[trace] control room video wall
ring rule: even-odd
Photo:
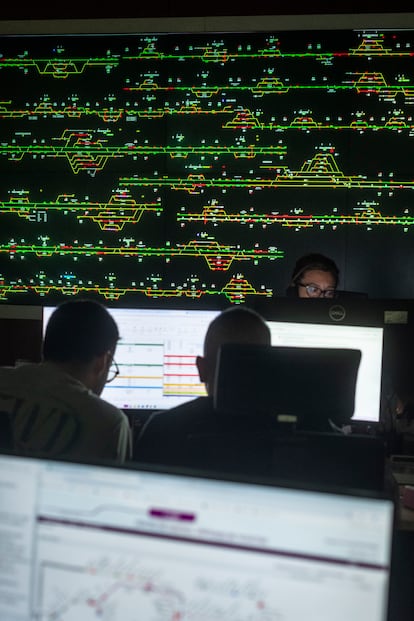
[[[367,293],[371,297],[414,297],[414,116],[414,30],[305,30],[277,32],[14,36],[0,36],[0,303],[53,305],[71,296],[87,296],[112,305],[131,306],[165,305],[192,300],[205,307],[284,295],[296,259],[306,252],[321,251],[336,260],[341,272],[340,288]]]

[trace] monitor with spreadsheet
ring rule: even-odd
[[[202,355],[204,335],[211,320],[217,315],[219,311],[205,310],[114,308],[108,307],[118,326],[120,337],[115,354],[115,358],[120,372],[114,381],[106,385],[101,396],[123,410],[149,410],[168,409],[192,398],[206,394],[204,384],[200,381],[195,361],[197,355]],[[54,308],[46,306],[43,310],[43,331]]]
[[[108,308],[118,325],[121,337],[114,355],[120,370],[120,375],[103,389],[102,397],[124,410],[149,410],[168,409],[189,400],[206,394],[204,384],[200,381],[195,361],[197,355],[202,355],[204,337],[209,323],[221,311],[215,310]],[[378,422],[380,417],[383,329],[379,327],[280,321],[267,320],[272,336],[272,346],[319,347],[360,349],[362,354],[356,389],[354,420]],[[53,307],[43,307],[43,332],[51,313]]]
[[[292,486],[201,475],[196,472],[172,471],[142,467],[135,469],[43,460],[0,454],[0,506],[8,509],[2,515],[2,545],[7,552],[7,562],[0,565],[0,617],[9,621],[109,618],[114,621],[190,619],[239,621],[273,619],[292,621],[309,617],[310,601],[313,619],[320,621],[384,621],[387,614],[394,518],[393,501],[376,494]]]

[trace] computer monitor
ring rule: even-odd
[[[358,349],[323,347],[277,346],[225,343],[220,348],[215,380],[214,401],[215,407],[222,417],[234,416],[239,419],[246,417],[250,419],[263,416],[271,416],[280,421],[286,420],[293,421],[297,428],[318,431],[331,431],[333,425],[339,427],[350,423],[355,407],[355,391],[362,352]]]
[[[361,350],[361,358],[355,392],[355,406],[352,421],[363,421],[369,423],[376,423],[380,422],[381,407],[382,366],[383,352],[383,327],[368,325],[352,325],[280,321],[269,321],[268,322],[272,337],[272,346],[340,348]],[[298,378],[298,390],[300,387],[300,378]]]
[[[241,621],[317,619],[321,621],[384,621],[387,613],[394,510],[392,501],[378,495],[295,487],[198,475],[194,472],[157,470],[141,467],[137,470],[0,455],[0,506],[8,509],[2,512],[2,540],[8,561],[1,564],[0,617],[8,621],[94,619],[161,621],[185,619]]]
[[[113,382],[105,386],[101,397],[124,410],[149,410],[168,409],[196,397],[206,394],[204,384],[200,381],[196,365],[196,355],[202,355],[204,337],[209,323],[220,311],[208,310],[159,309],[119,308],[107,307],[119,327],[120,337],[115,354],[115,358],[120,372]],[[52,312],[54,307],[43,307],[43,333]]]
[[[108,307],[118,326],[121,337],[117,347],[115,358],[120,370],[120,375],[103,389],[102,397],[123,410],[149,410],[168,409],[189,400],[206,394],[204,384],[200,381],[195,362],[196,356],[202,354],[204,337],[210,322],[219,314],[220,310],[118,308]],[[379,422],[380,415],[383,327],[361,326],[267,320],[272,336],[272,345],[299,346],[360,349],[362,354],[356,389],[354,421]],[[43,334],[54,307],[45,306],[43,310]]]

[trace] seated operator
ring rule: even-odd
[[[47,325],[42,348],[42,362],[21,364],[15,367],[0,367],[0,414],[10,416],[13,434],[14,450],[18,453],[31,454],[42,457],[59,458],[90,462],[108,460],[122,462],[131,456],[131,432],[128,419],[122,411],[100,398],[105,383],[114,378],[118,371],[112,371],[115,364],[114,355],[119,336],[118,328],[110,313],[101,305],[92,301],[81,300],[66,302],[58,306],[52,314]]]
[[[298,259],[293,270],[291,281],[286,293],[289,297],[310,298],[335,298],[339,279],[339,269],[333,260],[323,254],[315,253],[310,253]]]
[[[148,420],[141,431],[134,448],[134,460],[144,462],[166,463],[180,465],[195,465],[188,450],[187,437],[192,434],[221,432],[225,427],[225,422],[214,409],[213,404],[214,385],[217,357],[220,346],[225,343],[238,343],[271,345],[270,331],[266,323],[258,313],[246,307],[236,306],[222,311],[210,324],[205,335],[203,356],[197,356],[196,363],[200,379],[205,384],[207,396],[199,397],[179,406],[160,412],[155,412]]]

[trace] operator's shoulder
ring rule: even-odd
[[[211,415],[212,403],[210,399],[206,397],[200,397],[170,409],[154,412],[147,421],[146,428],[152,431],[165,430],[170,429],[173,431],[177,430],[178,426],[182,424],[194,424],[201,419]]]
[[[109,420],[115,420],[128,422],[128,418],[126,414],[120,409],[114,405],[96,395],[90,393],[84,398],[89,404],[92,411],[98,415],[105,418]]]

